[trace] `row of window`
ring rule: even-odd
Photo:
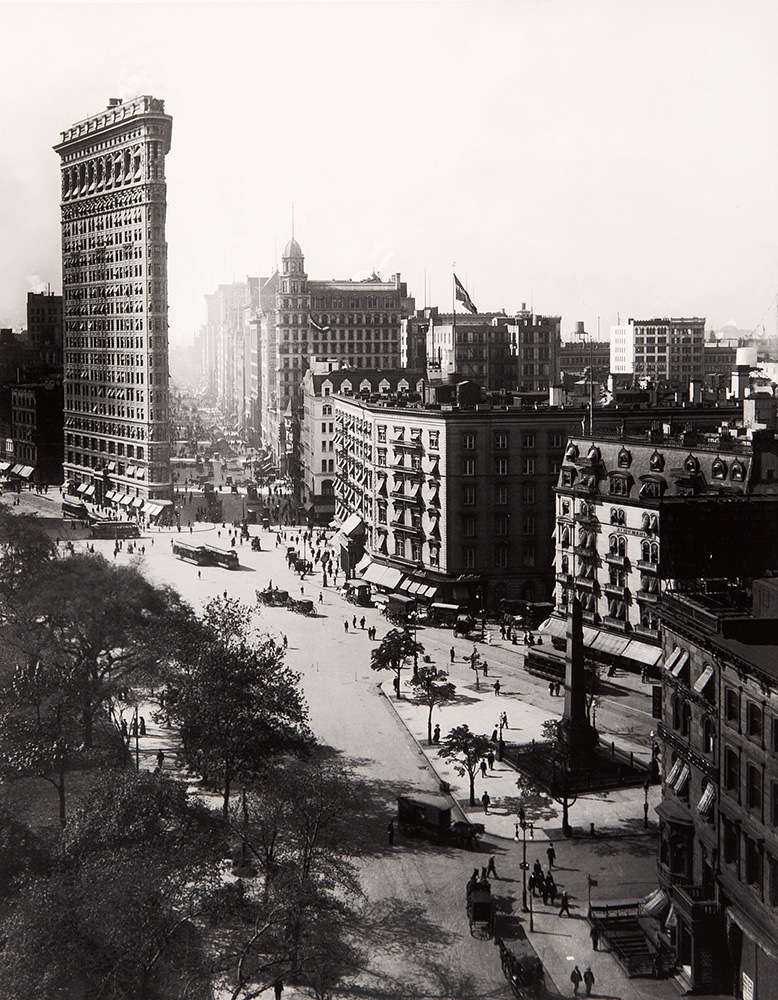
[[[495,505],[507,505],[508,501],[508,485],[498,484],[493,487],[493,501]],[[478,502],[478,488],[474,486],[464,486],[462,496],[462,503],[466,506],[475,506]],[[536,501],[536,495],[535,486],[531,484],[522,484],[522,503],[525,505],[533,505]]]

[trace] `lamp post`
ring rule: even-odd
[[[644,792],[643,819],[644,829],[648,829],[648,812],[649,808],[648,803],[648,795],[650,783],[650,779],[648,775],[645,780],[643,788]]]
[[[518,820],[515,824],[514,842],[519,842],[519,828],[522,832],[522,861],[520,866],[522,871],[522,912],[530,912],[530,930],[534,932],[533,915],[530,895],[530,904],[528,908],[527,899],[527,875],[528,865],[526,853],[526,837],[527,829],[529,828],[531,838],[534,838],[534,828],[532,823],[527,823],[524,808],[520,807],[518,813]]]

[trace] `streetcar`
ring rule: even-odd
[[[207,554],[210,564],[219,566],[230,569],[238,569],[240,564],[237,552],[233,549],[225,549],[211,545],[207,545],[202,547]]]
[[[98,539],[122,539],[139,538],[140,532],[137,523],[129,521],[123,521],[106,520],[94,522],[91,527],[91,537]]]
[[[174,540],[172,547],[172,551],[178,558],[195,563],[198,565],[208,565],[211,561],[205,546],[201,546],[195,545],[181,541]]]

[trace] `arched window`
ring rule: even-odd
[[[699,462],[695,456],[689,454],[684,461],[684,468],[687,473],[694,474],[699,471]]]
[[[569,559],[567,555],[563,555],[561,561],[561,572],[565,574],[569,573]]]
[[[571,461],[577,458],[579,453],[577,446],[572,442],[570,442],[566,450],[565,454],[565,458],[570,461]]]
[[[715,754],[716,750],[715,743],[715,728],[710,718],[706,715],[702,721],[702,749],[705,754]]]
[[[719,456],[712,462],[711,474],[714,479],[722,480],[726,478],[727,472],[727,465]]]
[[[674,695],[672,701],[672,721],[673,729],[678,730],[681,728],[682,709],[682,703],[678,695]]]
[[[656,450],[655,450],[650,457],[649,463],[651,471],[661,472],[663,470],[665,462],[663,455]]]
[[[619,452],[617,457],[618,467],[621,468],[629,468],[631,463],[631,455],[630,451],[623,447]]]
[[[691,708],[688,702],[683,702],[681,713],[681,726],[680,730],[682,736],[689,736],[691,725]]]
[[[611,555],[625,557],[627,550],[627,541],[625,536],[621,535],[611,535],[609,538],[609,551]]]
[[[570,529],[566,526],[562,529],[561,538],[561,545],[566,548],[570,546],[571,542],[570,533]]]
[[[740,482],[744,481],[745,475],[745,466],[739,461],[732,462],[730,473],[730,477],[732,481]]]

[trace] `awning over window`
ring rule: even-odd
[[[684,763],[680,773],[677,778],[673,786],[675,792],[679,795],[683,793],[688,783],[690,776],[690,767],[688,764]]]
[[[362,576],[365,571],[371,564],[371,560],[369,555],[365,555],[356,566],[355,572],[357,576]]]
[[[662,819],[675,825],[684,826],[693,826],[693,820],[687,809],[676,799],[672,797],[668,797],[655,807],[655,811]]]
[[[408,576],[403,576],[401,580],[397,586],[396,584],[396,589],[405,593],[414,593],[414,583]]]
[[[666,892],[660,888],[656,888],[642,903],[642,909],[648,915],[658,920],[662,921],[670,906],[670,900]]]
[[[137,470],[135,465],[128,465],[126,469],[126,476],[135,476]]]
[[[695,692],[700,694],[704,692],[705,688],[713,677],[714,673],[713,667],[710,665],[706,665],[703,671],[694,683],[693,688]]]
[[[671,787],[677,779],[683,766],[683,760],[678,757],[674,763],[669,773],[666,778],[666,786]]]
[[[394,589],[402,578],[402,573],[398,570],[387,566],[386,568],[379,581],[378,580],[379,585],[388,589]]]
[[[34,470],[34,467],[28,466],[22,466],[19,471],[19,475],[24,478],[29,478],[32,474]]]
[[[117,496],[116,491],[112,490],[108,490],[104,497],[108,500],[113,501],[116,497]]]
[[[11,474],[16,475],[18,475],[20,470],[23,466],[19,464],[15,464],[11,469]]]
[[[365,527],[363,520],[358,514],[351,514],[344,523],[341,529],[341,533],[347,537],[351,537],[357,534],[364,533]]]
[[[84,494],[88,488],[88,484],[86,483],[81,483],[77,488],[77,492],[81,494]]]
[[[384,574],[386,567],[371,561],[366,567],[362,567],[362,563],[360,563],[357,569],[363,579],[371,583],[377,584],[379,580]]]
[[[146,507],[146,512],[148,515],[153,517],[158,515],[162,511],[163,507],[156,503],[151,502],[147,502]]]
[[[83,494],[85,497],[89,497],[94,496],[95,492],[95,485],[88,485]]]
[[[5,472],[11,467],[11,463],[6,461],[2,461],[4,462],[0,462],[0,473]]]
[[[704,816],[708,816],[712,810],[715,799],[715,787],[713,783],[707,782],[697,806],[697,812]]]
[[[689,652],[684,650],[680,657],[674,665],[671,670],[672,675],[677,678],[682,672],[689,662]]]
[[[143,498],[139,497],[134,497],[132,500],[131,505],[136,508],[142,507],[144,502]]]
[[[114,472],[116,469],[116,463],[113,461],[107,463],[106,467],[106,471],[110,472]]]

